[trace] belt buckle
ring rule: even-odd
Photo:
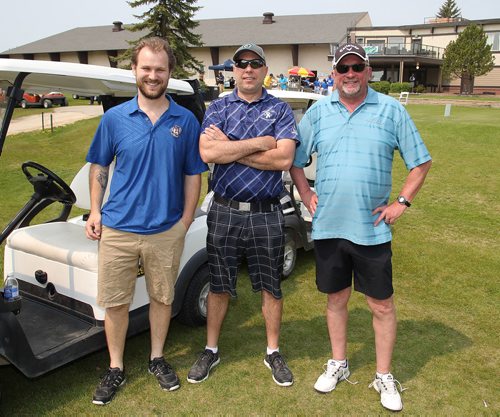
[[[249,202],[239,202],[239,210],[242,211],[250,211],[251,209],[251,203]]]

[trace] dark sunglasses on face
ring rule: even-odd
[[[246,69],[248,65],[250,65],[252,69],[256,69],[261,68],[265,65],[264,61],[260,59],[256,59],[248,60],[243,59],[239,60],[236,60],[234,65],[238,68],[242,69]]]
[[[348,65],[344,64],[340,64],[335,67],[336,71],[340,74],[344,74],[348,73],[348,72],[351,67],[354,72],[359,73],[363,72],[366,67],[366,64],[362,63],[358,64]]]

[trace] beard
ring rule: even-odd
[[[159,83],[157,84],[161,87],[157,90],[151,91],[148,90],[148,84],[143,80],[138,80],[137,82],[137,86],[142,95],[148,99],[153,100],[155,100],[165,95],[167,88],[167,84],[165,83]]]
[[[351,98],[359,96],[361,92],[361,86],[360,83],[356,84],[354,89],[352,85],[348,85],[342,84],[341,88],[340,89],[342,93],[342,97],[343,96],[347,98]]]

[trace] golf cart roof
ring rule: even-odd
[[[316,93],[308,92],[295,91],[272,89],[267,90],[267,92],[272,95],[286,102],[290,105],[293,110],[298,109],[304,109],[306,110],[315,102],[325,97],[325,96]],[[230,91],[225,91],[218,97],[220,97],[233,93]]]
[[[63,90],[74,94],[91,96],[105,95],[129,97],[135,95],[137,89],[134,75],[131,70],[127,70],[94,65],[63,62],[32,60],[24,60],[0,58],[0,83],[4,89],[6,85],[13,85],[17,76],[22,73],[29,73],[23,82],[23,90],[33,92],[44,92],[56,90]],[[180,95],[187,94],[193,94],[193,89],[189,83],[175,79],[170,79],[167,92]]]

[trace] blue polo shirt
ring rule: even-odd
[[[430,155],[406,109],[394,99],[368,88],[368,94],[364,101],[352,114],[340,103],[338,91],[314,104],[303,117],[298,127],[301,146],[297,149],[293,166],[304,167],[312,153],[317,152],[317,167],[315,189],[318,196],[318,205],[313,220],[312,239],[344,238],[360,245],[375,245],[392,240],[391,227],[381,221],[376,228],[373,224],[379,214],[374,215],[370,214],[375,208],[388,203],[392,184],[391,172],[395,150],[399,152],[409,170],[430,160]]]
[[[213,124],[219,128],[232,140],[242,140],[269,135],[277,140],[284,139],[292,139],[297,140],[297,134],[293,112],[288,104],[269,94],[263,88],[262,97],[258,100],[250,103],[238,97],[236,88],[232,93],[212,102],[208,108],[202,126],[202,131],[207,127]],[[226,198],[244,202],[265,200],[279,196],[283,190],[282,171],[260,170],[235,162],[227,164],[216,164],[214,168],[212,186],[213,190]]]
[[[169,97],[170,107],[153,126],[147,115],[139,108],[136,97],[131,100],[110,109],[103,116],[87,155],[86,161],[104,166],[108,166],[116,156],[116,164],[111,181],[109,198],[102,208],[102,224],[123,231],[144,234],[158,233],[167,230],[180,220],[184,209],[184,175],[196,175],[208,170],[199,154],[199,145],[200,125],[194,115],[188,110],[178,105]]]

